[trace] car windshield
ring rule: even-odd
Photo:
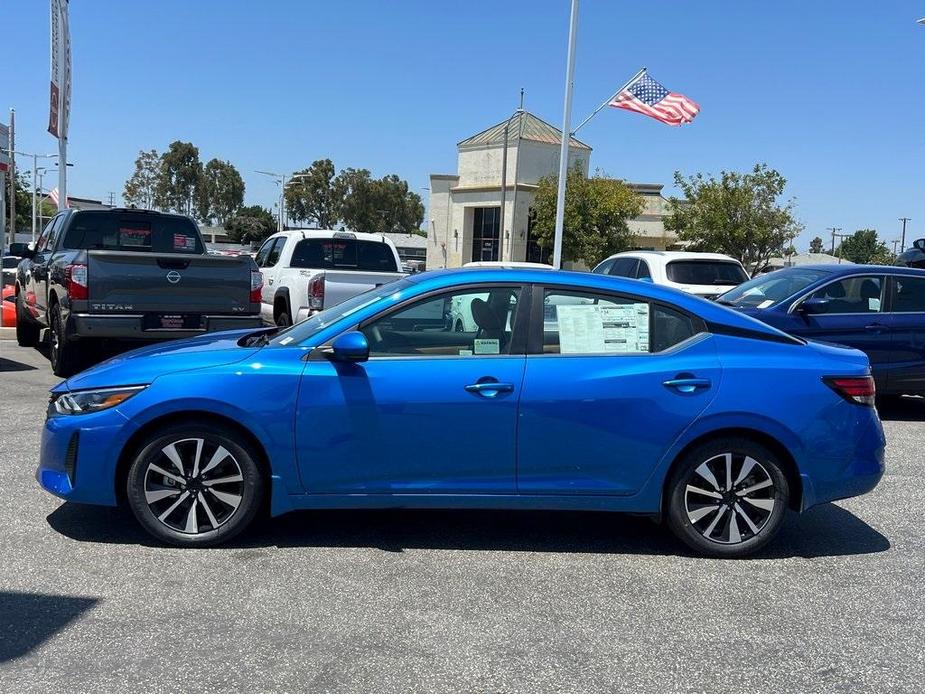
[[[748,280],[748,276],[739,264],[731,261],[713,260],[681,260],[669,262],[666,267],[668,279],[679,284],[704,285],[737,285]]]
[[[764,308],[778,303],[789,298],[819,280],[830,274],[829,271],[792,268],[775,271],[755,278],[721,295],[717,300],[720,303],[734,306]]]
[[[364,308],[382,300],[415,283],[407,279],[401,279],[379,286],[357,295],[335,306],[320,312],[276,334],[269,343],[283,346],[301,342],[319,331]]]

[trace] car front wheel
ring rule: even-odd
[[[708,442],[691,450],[676,468],[668,486],[667,524],[680,539],[697,552],[710,556],[734,558],[753,553],[770,541],[780,528],[789,502],[789,487],[781,463],[773,453],[765,447],[747,439],[729,438]]]
[[[128,503],[137,519],[148,532],[160,541],[177,546],[202,547],[218,545],[232,538],[249,526],[260,508],[263,495],[263,481],[255,453],[247,442],[236,432],[210,423],[172,426],[149,437],[136,454],[127,475],[126,492]]]
[[[67,330],[67,326],[62,314],[60,304],[56,304],[51,311],[49,338],[49,357],[54,374],[63,378],[73,375],[77,370],[77,359],[76,346],[70,342],[70,336]]]
[[[15,307],[16,305],[16,336],[18,345],[24,347],[32,347],[36,346],[38,342],[39,330],[38,326],[29,315],[25,307],[22,292],[16,296]]]

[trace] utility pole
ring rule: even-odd
[[[109,197],[109,206],[111,207],[115,207],[114,199],[115,197],[115,193],[111,191],[108,193]]]
[[[11,195],[10,196],[10,242],[16,242],[16,190],[17,186],[15,154],[15,109],[11,108],[10,111],[9,145],[10,167],[9,165]]]
[[[825,229],[831,232],[831,236],[832,240],[831,245],[831,254],[834,255],[835,253],[835,239],[838,234],[842,229],[841,227],[832,227]]]
[[[900,242],[901,241],[897,239],[892,241],[891,241],[893,248],[893,252],[894,258],[897,254],[897,246]]]
[[[906,223],[912,219],[907,217],[906,217],[902,217],[898,219],[902,222],[902,234],[901,239],[900,252],[903,252],[905,249],[905,243]]]

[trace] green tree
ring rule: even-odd
[[[160,206],[158,198],[158,185],[161,169],[161,157],[156,150],[152,149],[148,151],[140,151],[135,161],[135,170],[130,178],[124,183],[123,199],[126,204],[146,209],[155,209]]]
[[[809,248],[810,253],[818,254],[823,252],[824,247],[822,238],[817,236],[811,242]]]
[[[4,178],[6,187],[4,199],[5,205],[3,212],[7,221],[9,220],[10,209],[14,188],[15,190],[15,206],[16,212],[15,231],[23,233],[31,230],[31,212],[32,208],[31,185],[29,179],[25,177],[21,171],[16,169],[15,181],[7,174]],[[8,232],[13,231],[8,228]]]
[[[377,233],[395,232],[412,234],[417,231],[423,222],[424,208],[421,198],[418,194],[410,190],[407,182],[392,174],[379,179],[373,179],[367,169],[352,169],[348,168],[338,173],[336,185],[340,186],[344,194],[340,217],[346,227],[355,231]]]
[[[591,268],[608,256],[632,248],[635,235],[629,228],[627,221],[640,215],[644,205],[642,198],[622,182],[598,172],[592,177],[586,177],[577,165],[567,173],[562,248],[563,259],[583,262]],[[548,176],[539,180],[532,211],[534,232],[541,247],[552,248],[554,239],[558,177]]]
[[[679,172],[675,172],[675,182],[687,199],[672,198],[669,202],[670,214],[665,223],[666,228],[677,232],[680,240],[689,242],[689,250],[722,252],[738,259],[754,274],[764,269],[772,256],[780,254],[802,230],[802,225],[794,218],[792,201],[781,204],[779,200],[787,181],[780,173],[762,164],[757,164],[751,172],[745,173],[723,171],[719,178],[698,174],[685,178]]]
[[[228,219],[242,206],[245,189],[244,181],[235,167],[229,162],[212,159],[204,167],[202,176],[197,186],[195,195],[197,211],[200,221],[210,224],[214,219],[221,225]]]
[[[195,194],[202,178],[203,168],[199,158],[199,149],[189,142],[174,141],[162,156],[157,185],[157,196],[165,208],[184,214],[192,214]]]
[[[336,176],[333,162],[329,159],[315,160],[309,167],[294,174],[292,182],[285,192],[285,201],[290,216],[299,221],[308,222],[320,229],[333,229],[339,220],[344,199],[344,180]]]
[[[891,264],[894,259],[886,244],[879,239],[876,229],[862,229],[856,231],[851,235],[843,239],[836,251],[836,256],[855,263],[866,264]]]
[[[224,227],[230,240],[237,243],[248,244],[256,244],[261,242],[277,230],[276,220],[270,211],[258,205],[240,208],[234,215],[225,221]]]

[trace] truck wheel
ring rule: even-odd
[[[49,355],[53,373],[58,376],[66,378],[74,374],[77,370],[77,356],[75,346],[68,341],[69,337],[64,319],[61,314],[60,304],[56,304],[52,310],[51,315]]]
[[[16,296],[16,336],[18,345],[24,347],[33,347],[37,345],[38,341],[38,327],[28,314],[23,304],[22,293]]]
[[[276,320],[276,325],[280,327],[288,327],[292,325],[292,321],[288,313],[284,310],[277,315]]]

